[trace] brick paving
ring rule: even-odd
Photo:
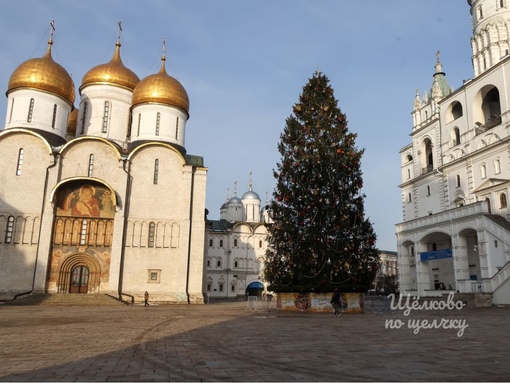
[[[246,301],[203,305],[164,305],[145,307],[139,304],[127,306],[122,304],[98,306],[26,305],[18,306],[0,305],[0,381],[251,381],[508,381],[510,376],[510,308],[465,308],[461,310],[413,311],[408,317],[399,311],[370,306],[365,314],[344,314],[340,319],[324,313],[291,313],[272,310],[246,310]],[[409,319],[431,321],[435,319],[445,326],[435,329],[421,329],[416,335],[407,325]],[[460,338],[456,328],[444,328],[453,320],[465,320],[468,326]],[[386,319],[401,320],[404,325],[399,329],[385,329]]]

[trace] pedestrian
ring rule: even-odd
[[[149,301],[149,294],[146,290],[145,292],[144,297],[144,306],[149,306],[148,299]]]
[[[335,287],[334,292],[330,303],[332,304],[334,311],[333,315],[336,316],[340,317],[342,315],[341,308],[341,296],[339,290],[336,288]]]

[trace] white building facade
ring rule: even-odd
[[[416,94],[412,115],[412,142],[400,150],[401,160],[403,222],[396,225],[397,245],[401,293],[422,296],[436,296],[448,292],[492,294],[493,304],[510,304],[510,211],[508,205],[510,173],[510,57],[510,5],[508,0],[468,0],[473,21],[473,35],[471,39],[474,78],[465,82],[459,89],[453,90],[448,84],[438,55],[431,90],[422,97]]]
[[[110,293],[126,299],[142,300],[144,292],[148,291],[152,301],[184,303],[203,303],[206,174],[203,159],[186,153],[184,138],[189,112],[189,100],[185,89],[178,81],[166,73],[163,53],[160,72],[141,80],[120,61],[120,34],[111,61],[94,67],[86,73],[79,88],[79,109],[75,107],[75,86],[67,71],[53,60],[51,55],[52,37],[44,57],[28,60],[13,70],[7,89],[7,110],[5,128],[0,133],[0,152],[3,162],[0,171],[0,293],[15,296],[34,292],[57,293]]]
[[[269,221],[266,209],[261,207],[261,201],[259,195],[253,191],[251,179],[248,190],[239,198],[235,189],[234,195],[223,204],[220,210],[220,220],[211,220],[207,221],[208,226],[205,246],[206,274],[205,290],[208,298],[233,299],[245,299],[247,295],[261,297],[267,290],[267,285],[263,278],[263,272],[265,253],[267,246],[267,232],[266,225]]]

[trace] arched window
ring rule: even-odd
[[[23,160],[24,153],[24,149],[22,148],[19,149],[18,158],[16,171],[16,175],[19,176],[21,175],[21,171]]]
[[[234,263],[234,267],[237,268],[238,266],[238,261],[235,261]]]
[[[223,240],[220,240],[220,246],[218,247],[222,248],[223,246]]]
[[[9,114],[9,123],[11,122],[12,118],[13,111],[14,105],[14,99],[13,97],[11,104],[11,108]]]
[[[160,112],[157,113],[156,124],[155,135],[158,136],[159,136],[160,126]]]
[[[83,109],[81,123],[81,130],[80,134],[84,134],[85,125],[87,112],[88,104],[89,103],[85,102],[83,104]]]
[[[176,128],[175,137],[176,141],[178,139],[179,123],[179,117],[177,117],[176,122]]]
[[[55,127],[57,111],[57,105],[55,104],[53,108],[52,123],[51,125],[54,130]]]
[[[35,101],[34,98],[31,98],[30,101],[28,113],[27,118],[27,122],[32,122],[33,113]]]
[[[108,129],[108,125],[110,113],[110,103],[109,101],[105,101],[104,105],[103,118],[102,133],[107,133]]]
[[[94,157],[93,153],[92,155],[91,153],[89,157],[88,172],[88,177],[92,177],[93,173]]]
[[[217,263],[217,267],[220,268],[221,266],[221,260],[218,260]]]
[[[262,248],[263,247],[263,243],[262,240],[259,240],[259,248]]]
[[[209,247],[213,247],[213,239],[209,239]]]
[[[482,164],[480,168],[481,174],[481,178],[483,179],[487,177],[486,166],[485,164]]]
[[[411,170],[409,169],[407,169],[407,178],[410,179],[411,177]]]
[[[13,234],[14,228],[14,218],[13,216],[9,216],[7,221],[7,225],[5,237],[5,243],[12,243]]]
[[[461,179],[460,175],[456,175],[456,186],[459,187],[461,186]]]
[[[499,158],[494,161],[495,174],[497,174],[501,173],[501,163]]]
[[[500,207],[502,208],[506,208],[507,206],[507,198],[505,193],[502,193],[500,196]]]
[[[155,235],[155,228],[156,226],[154,222],[150,222],[149,225],[148,242],[148,246],[149,248],[153,248],[154,247]]]
[[[238,246],[238,242],[237,239],[234,239],[234,247],[237,247]]]
[[[155,159],[154,167],[153,184],[158,184],[159,168],[159,159]]]

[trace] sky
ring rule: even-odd
[[[6,92],[10,75],[25,60],[44,56],[50,31],[50,21],[54,20],[55,30],[52,57],[72,75],[77,91],[85,72],[112,59],[118,32],[118,21],[122,23],[121,54],[122,62],[142,79],[159,71],[164,39],[166,40],[166,71],[184,85],[190,100],[190,116],[186,128],[186,149],[188,154],[202,156],[208,171],[206,204],[210,219],[219,219],[220,206],[233,194],[235,184],[239,198],[247,191],[252,173],[253,190],[259,194],[263,203],[271,197],[276,183],[272,173],[280,159],[277,146],[286,121],[308,80],[319,70],[328,77],[340,109],[347,117],[349,130],[357,134],[356,146],[365,151],[361,164],[363,173],[366,215],[370,218],[378,238],[376,245],[380,250],[396,251],[395,224],[402,221],[400,157],[399,150],[411,142],[413,100],[417,89],[421,96],[431,88],[438,49],[448,83],[456,89],[473,76],[470,41],[472,35],[470,9],[466,0],[236,0],[50,0],[0,1],[0,89]],[[0,127],[5,123],[6,97],[0,97]]]

